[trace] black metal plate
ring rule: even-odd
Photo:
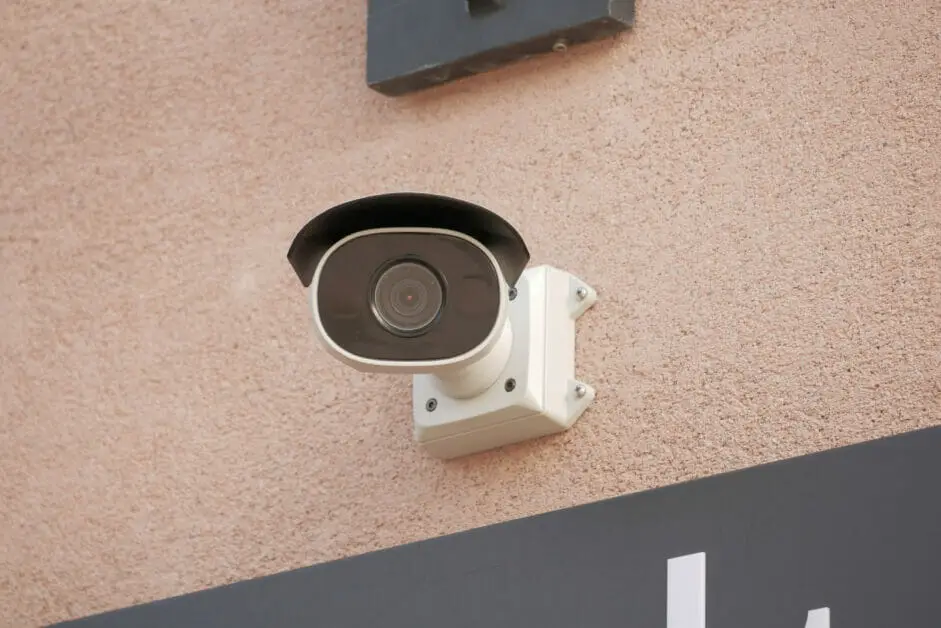
[[[75,628],[262,628],[328,627],[333,628],[590,628],[667,627],[667,560],[703,551],[707,555],[706,626],[721,628],[804,628],[808,611],[829,607],[834,628],[928,627],[941,625],[941,487],[941,431],[940,427],[487,527],[107,613],[63,625]]]
[[[530,56],[551,52],[558,41],[565,41],[569,46],[612,36],[632,26],[634,18],[634,0],[368,0],[367,83],[378,92],[391,96],[398,96],[494,69]]]

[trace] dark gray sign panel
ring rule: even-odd
[[[76,628],[153,627],[231,628],[316,626],[328,628],[929,628],[941,626],[941,426],[709,478],[522,519],[102,614],[60,625]]]
[[[634,22],[634,0],[369,0],[367,24],[367,83],[372,89],[389,96],[400,96],[499,68],[529,57],[566,49],[570,46],[612,37],[630,28]]]

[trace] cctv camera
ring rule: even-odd
[[[433,195],[400,193],[358,199],[332,208],[311,220],[298,234],[287,255],[304,286],[310,286],[315,332],[331,354],[358,370],[373,372],[440,374],[457,395],[470,396],[491,385],[500,372],[494,363],[509,352],[508,293],[529,261],[529,252],[521,236],[509,223],[488,210],[466,202]]]
[[[394,193],[356,199],[334,207],[313,218],[296,235],[287,257],[303,286],[309,289],[315,334],[332,356],[359,371],[412,374],[415,439],[436,456],[450,458],[569,428],[592,400],[595,392],[588,385],[574,380],[574,321],[595,301],[595,291],[572,275],[548,266],[526,269],[531,254],[515,227],[488,209],[451,197],[414,193]]]

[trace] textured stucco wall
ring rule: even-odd
[[[406,99],[388,100],[367,90],[363,80],[365,3],[298,0],[33,0],[6,0],[0,11],[0,625],[21,626],[62,619],[941,422],[941,5],[933,1],[642,0],[634,34]],[[283,256],[297,227],[326,206],[363,194],[402,189],[454,194],[501,211],[525,233],[536,263],[551,263],[578,273],[598,288],[602,298],[579,324],[578,369],[600,392],[592,408],[571,433],[449,463],[429,459],[411,444],[408,380],[358,374],[330,359],[311,337],[305,296]]]

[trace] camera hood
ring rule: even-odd
[[[384,228],[432,228],[453,230],[464,234],[476,240],[490,251],[496,260],[505,279],[511,287],[516,283],[529,261],[530,255],[524,241],[515,228],[497,214],[483,207],[451,197],[431,194],[402,192],[363,197],[334,206],[313,218],[297,233],[288,251],[287,258],[304,287],[310,286],[319,263],[330,247],[344,238],[361,231]]]

